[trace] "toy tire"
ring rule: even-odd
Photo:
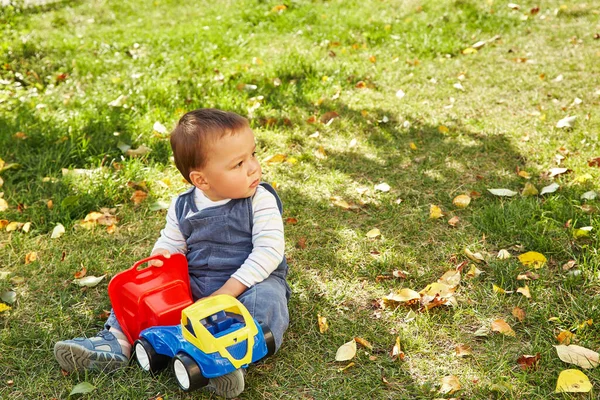
[[[168,366],[170,359],[168,356],[157,354],[150,342],[144,338],[140,338],[134,342],[134,348],[137,364],[144,370],[154,374],[159,372]]]
[[[205,386],[209,383],[209,379],[204,376],[196,361],[188,355],[184,353],[179,353],[173,358],[172,367],[176,380],[179,386],[183,391],[188,392],[199,389]]]
[[[261,329],[262,327],[264,339],[268,350],[266,355],[265,358],[271,356],[275,353],[276,349],[275,340],[273,334],[267,325],[261,324]]]

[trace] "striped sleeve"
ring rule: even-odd
[[[276,198],[267,190],[259,186],[252,200],[253,216],[253,223],[252,236],[253,250],[246,260],[236,272],[231,276],[249,287],[250,287],[266,279],[279,265],[283,259],[285,246],[282,216],[277,205]]]
[[[157,249],[166,249],[172,254],[176,253],[187,254],[187,246],[186,241],[183,235],[180,231],[175,209],[175,205],[178,197],[175,197],[170,204],[167,214],[165,227],[161,230],[159,238],[155,244],[152,251],[153,252]]]

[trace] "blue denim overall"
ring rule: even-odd
[[[223,205],[211,207],[199,211],[194,203],[194,187],[179,196],[176,202],[175,208],[181,232],[186,239],[188,267],[192,292],[194,300],[208,296],[220,288],[240,267],[252,251],[252,231],[253,221],[252,198],[233,199]],[[285,256],[277,269],[265,280],[249,288],[237,298],[256,320],[268,326],[275,337],[276,350],[281,346],[284,333],[290,323],[287,304],[291,291],[286,281],[288,267]],[[275,196],[280,212],[282,211],[281,201],[271,186],[265,183],[260,184]],[[112,312],[104,327],[118,327],[118,323]]]

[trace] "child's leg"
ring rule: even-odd
[[[126,365],[131,351],[131,346],[122,332],[112,310],[111,314],[105,324],[105,328],[95,336],[90,338],[75,338],[71,340],[60,341],[55,344],[54,350],[54,354],[62,369],[67,371],[82,370],[100,370],[109,371]]]
[[[289,316],[287,303],[291,292],[285,280],[271,275],[270,277],[250,288],[238,298],[258,322],[267,325],[273,334],[275,341],[276,352],[280,347],[283,340],[283,335],[289,324]]]

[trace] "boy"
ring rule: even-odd
[[[189,266],[190,283],[194,300],[217,294],[227,294],[239,298],[256,320],[270,327],[278,350],[289,322],[287,303],[291,292],[286,280],[288,266],[284,254],[284,242],[281,203],[273,188],[261,181],[262,169],[256,157],[254,135],[246,119],[234,113],[213,109],[199,109],[185,114],[171,134],[171,144],[177,169],[194,186],[174,199],[168,211],[166,225],[152,251],[152,255],[179,253],[186,254]],[[77,338],[56,343],[54,353],[61,367],[67,371],[91,369],[110,370],[126,365],[132,349],[112,312],[103,330],[93,338]],[[235,397],[244,390],[244,376],[241,369],[219,378],[211,379],[208,387],[221,396]],[[152,264],[162,267],[162,261],[155,260]]]

